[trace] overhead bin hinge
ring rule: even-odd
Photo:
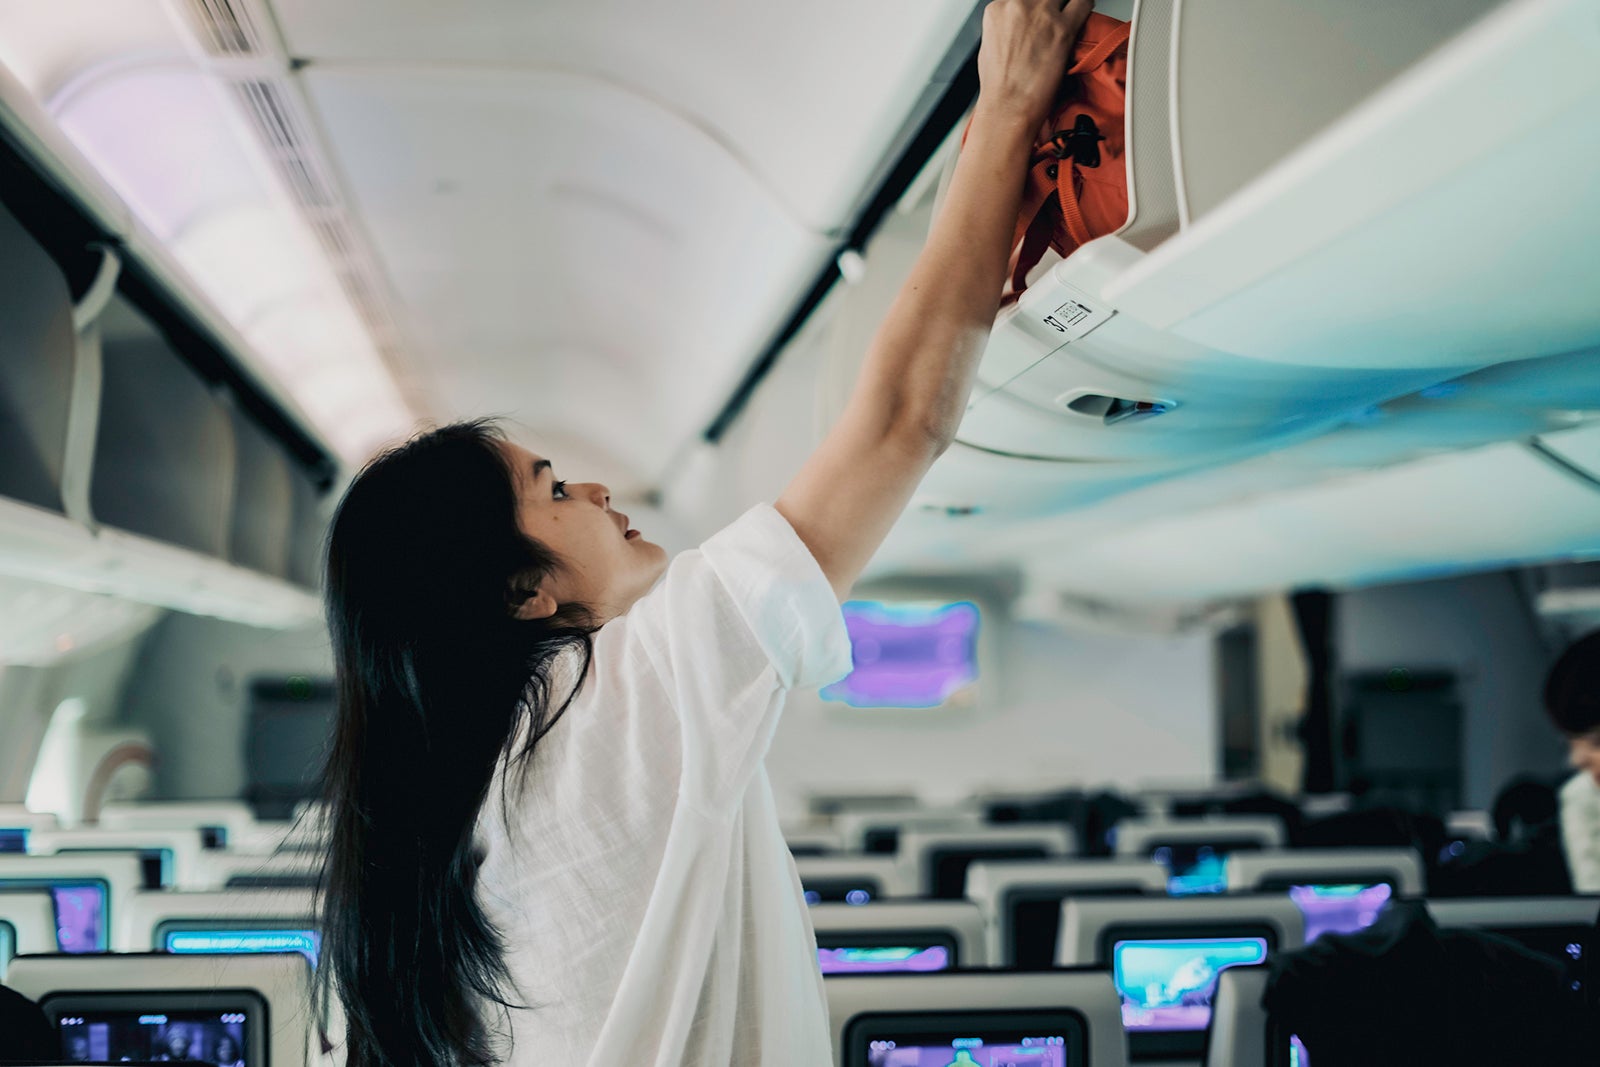
[[[95,525],[90,502],[90,489],[98,429],[103,375],[100,318],[115,293],[122,264],[117,252],[108,245],[96,244],[102,258],[96,276],[84,296],[75,304],[72,315],[75,334],[74,368],[69,403],[61,485],[63,511],[71,518],[92,529]]]

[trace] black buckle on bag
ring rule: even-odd
[[[1076,118],[1072,130],[1057,131],[1052,139],[1053,153],[1057,159],[1064,159],[1070,155],[1076,165],[1083,167],[1097,168],[1101,161],[1098,142],[1105,140],[1091,116],[1080,113]]]

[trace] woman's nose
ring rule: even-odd
[[[610,492],[608,487],[601,483],[589,483],[587,487],[589,491],[589,497],[603,507],[609,507],[610,496]]]

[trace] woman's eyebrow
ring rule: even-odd
[[[552,463],[547,459],[538,459],[533,463],[532,470],[532,476],[536,481],[543,472],[551,469]]]

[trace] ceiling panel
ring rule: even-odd
[[[638,99],[640,107],[672,111],[703,130],[765,185],[795,222],[817,231],[841,225],[862,193],[862,187],[976,5],[972,0],[817,0],[799,5],[702,0],[647,4],[632,0],[473,0],[444,5],[428,0],[274,0],[273,7],[290,52],[315,64],[375,63],[421,72],[429,67],[538,69],[567,72],[608,83]]]
[[[652,482],[673,453],[700,430],[831,251],[833,244],[777,211],[765,189],[716,142],[675,115],[601,82],[569,75],[507,71],[313,67],[301,76],[400,298],[400,313],[440,393],[433,408],[441,418],[499,411],[529,424],[601,442],[640,484]]]

